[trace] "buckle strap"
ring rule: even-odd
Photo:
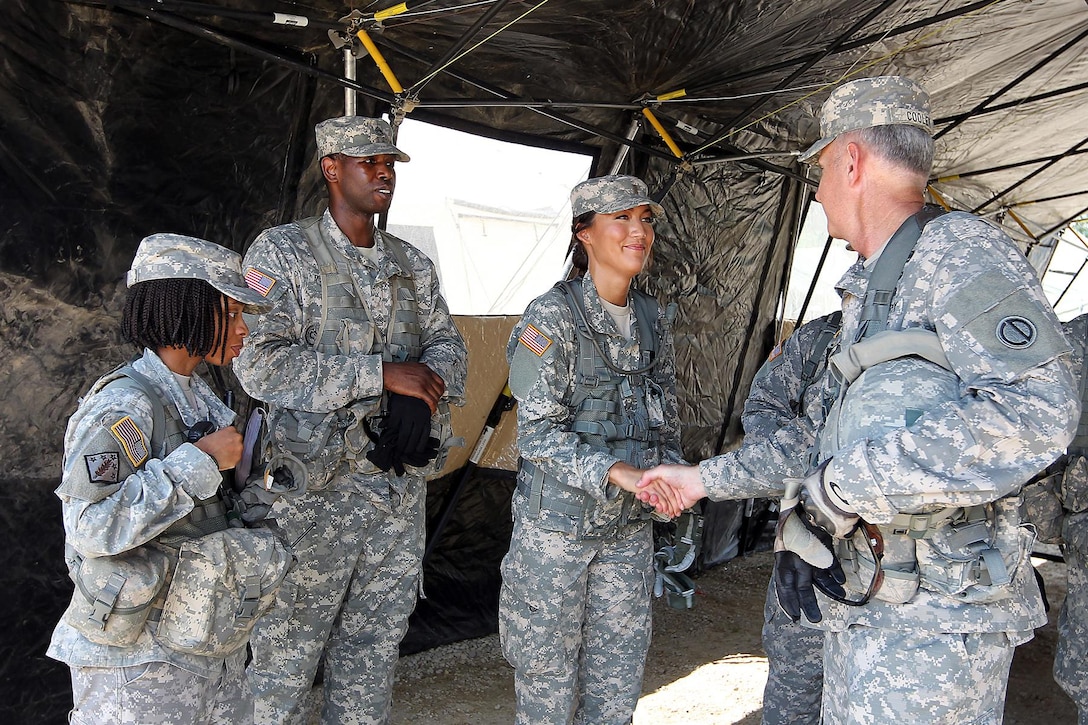
[[[915,539],[927,538],[938,525],[964,511],[963,507],[946,507],[935,512],[920,514],[911,514],[901,513],[894,516],[889,524],[883,524],[878,526],[882,533],[886,531],[893,535],[907,535]]]

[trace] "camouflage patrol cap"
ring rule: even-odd
[[[883,76],[855,80],[837,87],[823,104],[820,117],[822,138],[805,151],[799,159],[805,163],[813,163],[825,147],[841,134],[849,131],[884,125],[907,125],[919,127],[932,134],[934,129],[930,113],[929,95],[921,86],[911,79],[900,76]]]
[[[354,157],[361,157],[381,155],[394,155],[398,161],[409,162],[411,158],[392,144],[392,129],[386,120],[359,116],[345,116],[328,119],[317,124],[315,130],[319,156],[323,157],[336,153]]]
[[[271,304],[257,292],[249,288],[243,278],[241,265],[242,259],[239,254],[217,244],[193,237],[170,233],[156,233],[145,238],[141,241],[125,281],[129,287],[141,282],[163,279],[198,279],[206,281],[221,293],[243,304],[245,313],[263,313],[271,309]]]
[[[642,205],[649,205],[654,216],[664,216],[664,209],[649,197],[646,184],[636,177],[623,175],[610,175],[588,179],[576,185],[571,193],[572,215],[576,217],[587,212],[611,213],[633,208]]]

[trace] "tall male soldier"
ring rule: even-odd
[[[801,157],[823,170],[817,197],[827,214],[829,233],[848,241],[861,257],[838,284],[844,303],[838,376],[824,379],[834,403],[818,435],[821,464],[800,482],[801,514],[815,528],[836,539],[852,606],[813,596],[813,581],[835,568],[819,570],[786,551],[775,571],[778,596],[796,618],[802,610],[826,632],[822,718],[829,725],[879,722],[1000,723],[1013,650],[1045,622],[1041,597],[1028,560],[1034,535],[1020,523],[1020,486],[1059,455],[1073,436],[1080,407],[1068,359],[1070,349],[1030,265],[1002,230],[970,214],[954,212],[933,219],[921,214],[934,151],[928,96],[915,82],[899,76],[852,80],[833,91],[821,111],[822,138]],[[876,283],[882,263],[909,238],[914,245],[887,288]],[[681,471],[684,500],[698,493],[700,478]]]
[[[297,566],[285,581],[277,607],[259,624],[252,640],[253,659],[248,672],[255,699],[255,721],[263,724],[299,721],[300,703],[310,688],[324,651],[324,723],[388,723],[398,647],[422,585],[420,568],[424,539],[425,474],[441,462],[432,463],[449,434],[447,401],[462,402],[466,372],[466,348],[450,317],[433,263],[413,247],[375,227],[374,217],[389,208],[395,185],[394,163],[410,159],[392,144],[391,129],[384,120],[341,116],[316,126],[317,145],[330,205],[323,215],[263,231],[244,257],[247,282],[275,305],[265,319],[253,319],[249,344],[235,369],[247,393],[270,404],[272,468],[280,464],[307,482],[304,494],[276,502],[271,513],[296,543]]]

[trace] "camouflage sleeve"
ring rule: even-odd
[[[61,500],[67,542],[83,555],[96,556],[116,554],[147,542],[193,510],[195,498],[208,498],[219,488],[222,476],[214,459],[191,444],[183,444],[162,459],[153,458],[149,449],[153,415],[150,402],[137,390],[108,388],[87,399],[70,421],[65,437],[65,452],[61,484],[56,491]]]
[[[467,350],[462,337],[455,325],[440,290],[440,283],[432,262],[423,255],[416,253],[412,262],[418,267],[415,271],[419,292],[423,352],[420,361],[424,363],[442,378],[446,386],[445,396],[454,404],[463,405],[467,372]]]
[[[780,497],[783,493],[783,479],[789,477],[803,477],[808,471],[809,452],[815,442],[815,425],[806,417],[800,415],[768,436],[746,436],[739,448],[721,455],[706,459],[699,464],[701,477],[709,498],[715,501],[755,497]]]
[[[746,438],[751,436],[762,437],[769,436],[798,416],[802,371],[806,359],[805,350],[811,347],[811,323],[803,326],[780,344],[756,374],[745,402],[741,420]]]
[[[671,326],[662,308],[659,315],[659,323],[661,334],[659,361],[654,371],[655,380],[664,392],[664,419],[662,463],[685,463],[681,446],[681,428],[676,387],[676,371],[675,350]]]
[[[289,225],[264,231],[256,239],[246,253],[243,268],[263,281],[274,309],[264,315],[246,315],[250,328],[250,335],[232,367],[246,392],[255,398],[293,410],[324,413],[341,409],[358,400],[374,399],[376,405],[382,392],[382,356],[367,353],[345,354],[319,353],[305,341],[306,311],[303,306],[309,298],[321,300],[321,278],[312,257],[302,258],[298,251],[306,248],[300,232],[295,240],[287,230],[293,228]]]
[[[1068,359],[1069,347],[1033,271],[1011,245],[985,235],[1001,233],[978,222],[973,225],[948,225],[947,233],[959,235],[927,269],[927,256],[919,262],[930,284],[923,303],[952,368],[961,381],[961,397],[926,412],[910,428],[898,428],[871,440],[860,440],[834,454],[826,474],[841,487],[844,496],[863,518],[873,523],[886,523],[897,511],[913,511],[926,504],[965,506],[987,503],[1013,492],[1062,453],[1075,432],[1080,405]]]
[[[510,387],[517,401],[518,444],[520,455],[566,485],[584,490],[598,500],[606,500],[611,495],[606,480],[608,469],[619,460],[608,454],[595,451],[581,442],[578,435],[569,431],[574,414],[568,404],[575,373],[574,364],[577,351],[577,334],[569,309],[558,291],[552,290],[531,303],[512,333],[507,349],[507,358],[510,364]]]

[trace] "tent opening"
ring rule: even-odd
[[[443,292],[453,315],[489,315],[520,314],[529,302],[561,278],[570,235],[569,189],[589,176],[593,155],[528,146],[407,119],[400,126],[397,145],[412,157],[411,163],[399,164],[396,197],[389,214],[388,229],[426,253],[438,267]]]

